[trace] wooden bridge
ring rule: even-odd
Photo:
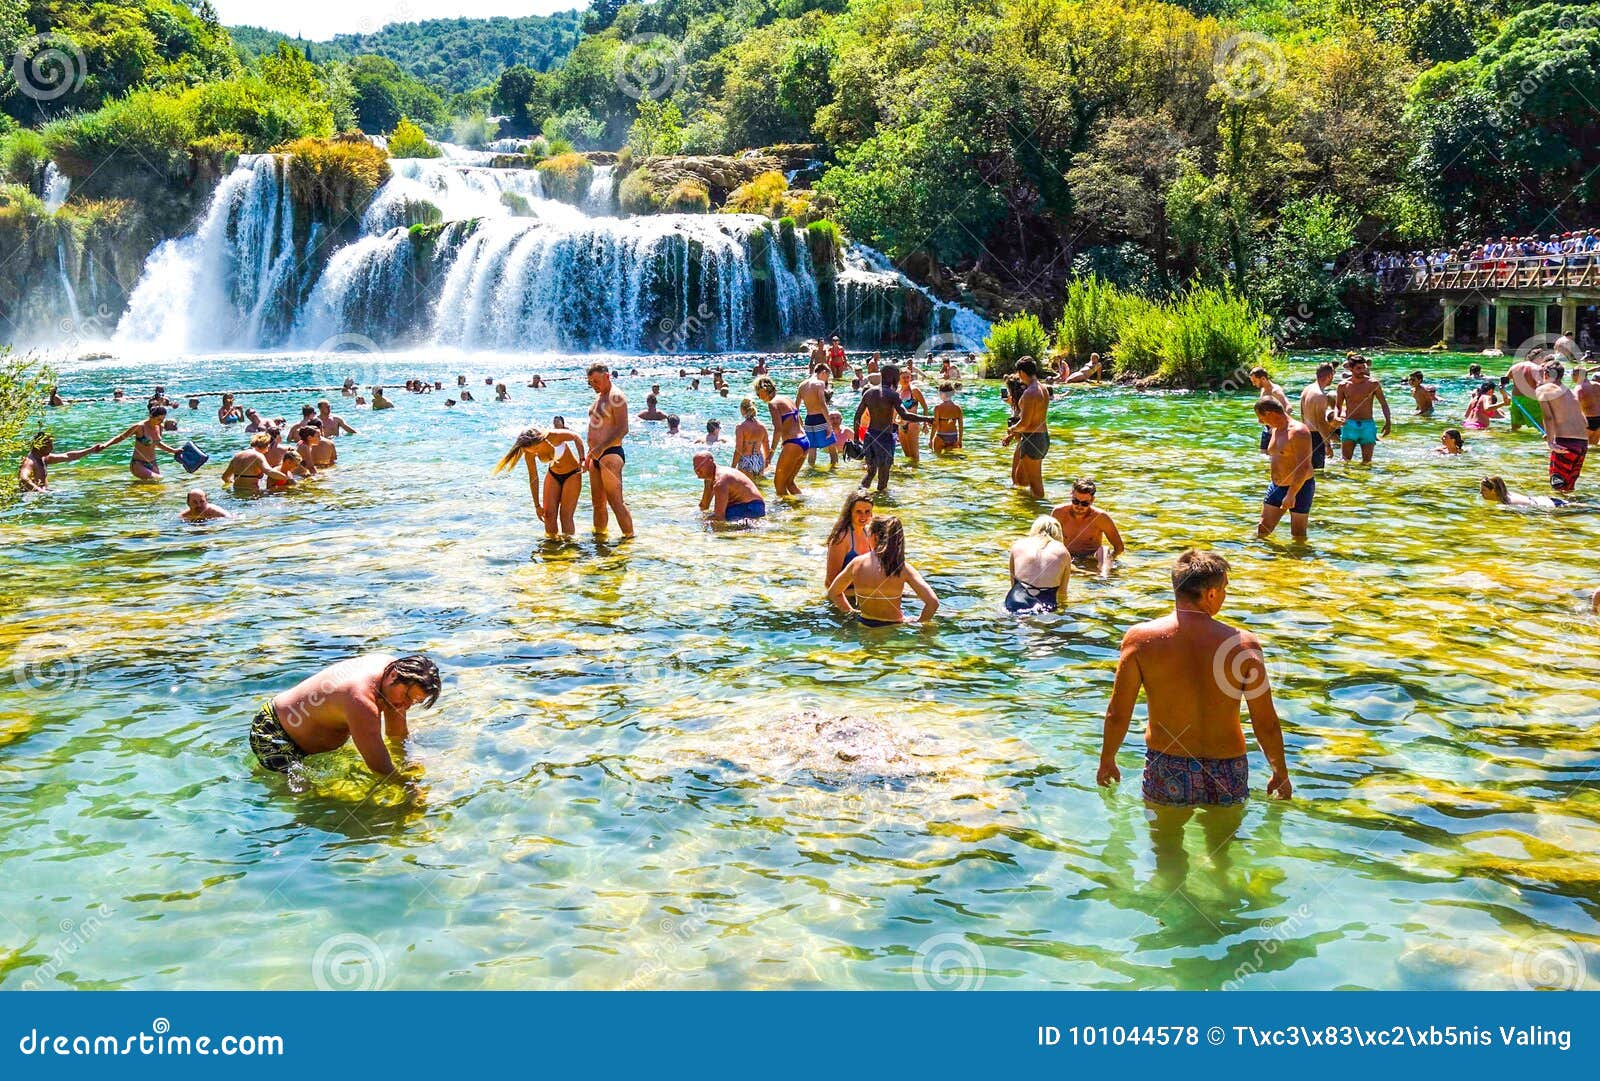
[[[1379,272],[1379,283],[1388,293],[1437,295],[1443,312],[1443,341],[1447,347],[1463,342],[1490,343],[1504,353],[1512,344],[1512,321],[1522,322],[1520,310],[1531,309],[1531,323],[1523,326],[1535,337],[1551,335],[1551,309],[1558,309],[1559,333],[1573,338],[1600,322],[1600,252],[1578,255],[1549,255],[1448,263],[1436,266],[1400,268]],[[1468,316],[1474,332],[1458,338],[1458,316]],[[1519,341],[1529,335],[1518,334]]]

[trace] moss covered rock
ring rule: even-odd
[[[584,155],[577,153],[554,155],[539,162],[536,167],[540,175],[544,194],[548,198],[557,199],[576,205],[581,205],[588,191],[595,168]]]
[[[337,225],[359,218],[374,194],[392,176],[387,153],[360,135],[351,133],[326,139],[304,137],[278,149],[287,156],[287,178],[293,200],[313,219]]]
[[[683,202],[673,194],[682,196],[701,189],[705,191],[708,206],[722,206],[736,189],[767,173],[778,169],[778,163],[772,159],[756,155],[747,157],[703,156],[648,158],[634,165],[623,179],[618,191],[619,204],[625,213],[638,214],[681,212],[671,208]]]

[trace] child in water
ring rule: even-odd
[[[1417,416],[1431,416],[1438,396],[1437,389],[1433,387],[1424,385],[1424,373],[1420,370],[1414,370],[1407,376],[1407,386],[1412,395],[1417,408]]]

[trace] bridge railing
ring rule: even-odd
[[[1385,291],[1401,293],[1442,293],[1455,292],[1600,288],[1600,251],[1590,253],[1492,258],[1452,262],[1426,267],[1409,266],[1376,271],[1377,283]]]

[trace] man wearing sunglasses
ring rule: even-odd
[[[1050,514],[1061,526],[1064,542],[1074,562],[1093,564],[1102,576],[1110,574],[1115,558],[1125,550],[1124,542],[1111,516],[1093,507],[1097,489],[1093,479],[1082,478],[1074,482],[1070,502],[1055,507]]]

